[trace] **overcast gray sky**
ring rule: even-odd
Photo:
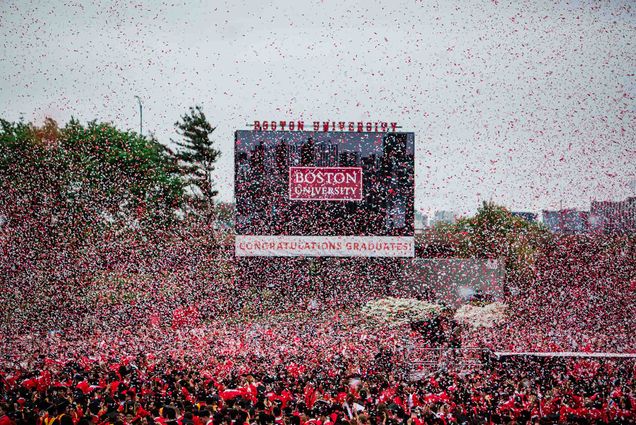
[[[210,1],[58,1],[0,0],[0,117],[11,120],[23,119],[40,123],[49,115],[63,125],[72,115],[82,120],[110,121],[122,128],[138,129],[138,108],[134,95],[140,96],[144,105],[144,132],[152,131],[162,143],[176,137],[173,124],[191,105],[200,104],[216,129],[215,138],[222,153],[217,182],[222,201],[233,198],[233,132],[256,119],[364,121],[395,121],[416,136],[416,207],[426,210],[473,211],[481,200],[491,199],[514,210],[572,207],[588,209],[590,199],[622,199],[634,192],[629,183],[636,180],[636,8],[633,1],[405,1],[342,0]]]

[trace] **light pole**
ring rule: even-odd
[[[143,135],[142,116],[142,104],[139,96],[135,95],[134,97],[138,100],[140,117],[140,135]]]

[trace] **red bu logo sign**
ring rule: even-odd
[[[362,167],[289,167],[289,196],[290,200],[312,200],[335,201],[358,201],[362,200]]]

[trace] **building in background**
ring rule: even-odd
[[[443,210],[441,211],[435,211],[434,216],[430,224],[432,226],[438,223],[443,223],[452,224],[457,221],[457,216],[456,212]]]
[[[424,214],[421,212],[416,210],[414,214],[415,226],[415,231],[416,233],[420,233],[429,226],[429,220],[428,215]]]
[[[562,233],[569,234],[584,233],[589,230],[589,221],[590,213],[587,211],[581,211],[573,209],[564,209],[555,211],[545,210],[542,211],[542,220],[544,225],[551,231],[555,233]]]
[[[531,223],[536,223],[538,220],[538,215],[537,213],[529,212],[512,212],[513,217],[514,216],[519,217]]]
[[[591,204],[590,219],[590,230],[610,234],[625,234],[636,233],[636,197],[630,197],[625,200],[616,202],[612,201],[594,201]]]

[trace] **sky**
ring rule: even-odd
[[[150,132],[161,142],[169,145],[178,138],[173,124],[193,105],[200,105],[215,129],[213,137],[222,154],[217,166],[216,187],[223,202],[233,198],[233,132],[257,120],[354,121],[396,121],[404,130],[416,133],[416,208],[423,211],[448,210],[469,215],[486,199],[520,212],[564,208],[589,209],[590,200],[620,200],[636,193],[636,5],[631,1],[478,1],[352,0],[118,1],[0,0],[0,117],[12,121],[22,119],[40,124],[48,116],[63,124],[71,118],[111,122],[122,129],[139,129],[138,95],[142,101],[144,135]]]

